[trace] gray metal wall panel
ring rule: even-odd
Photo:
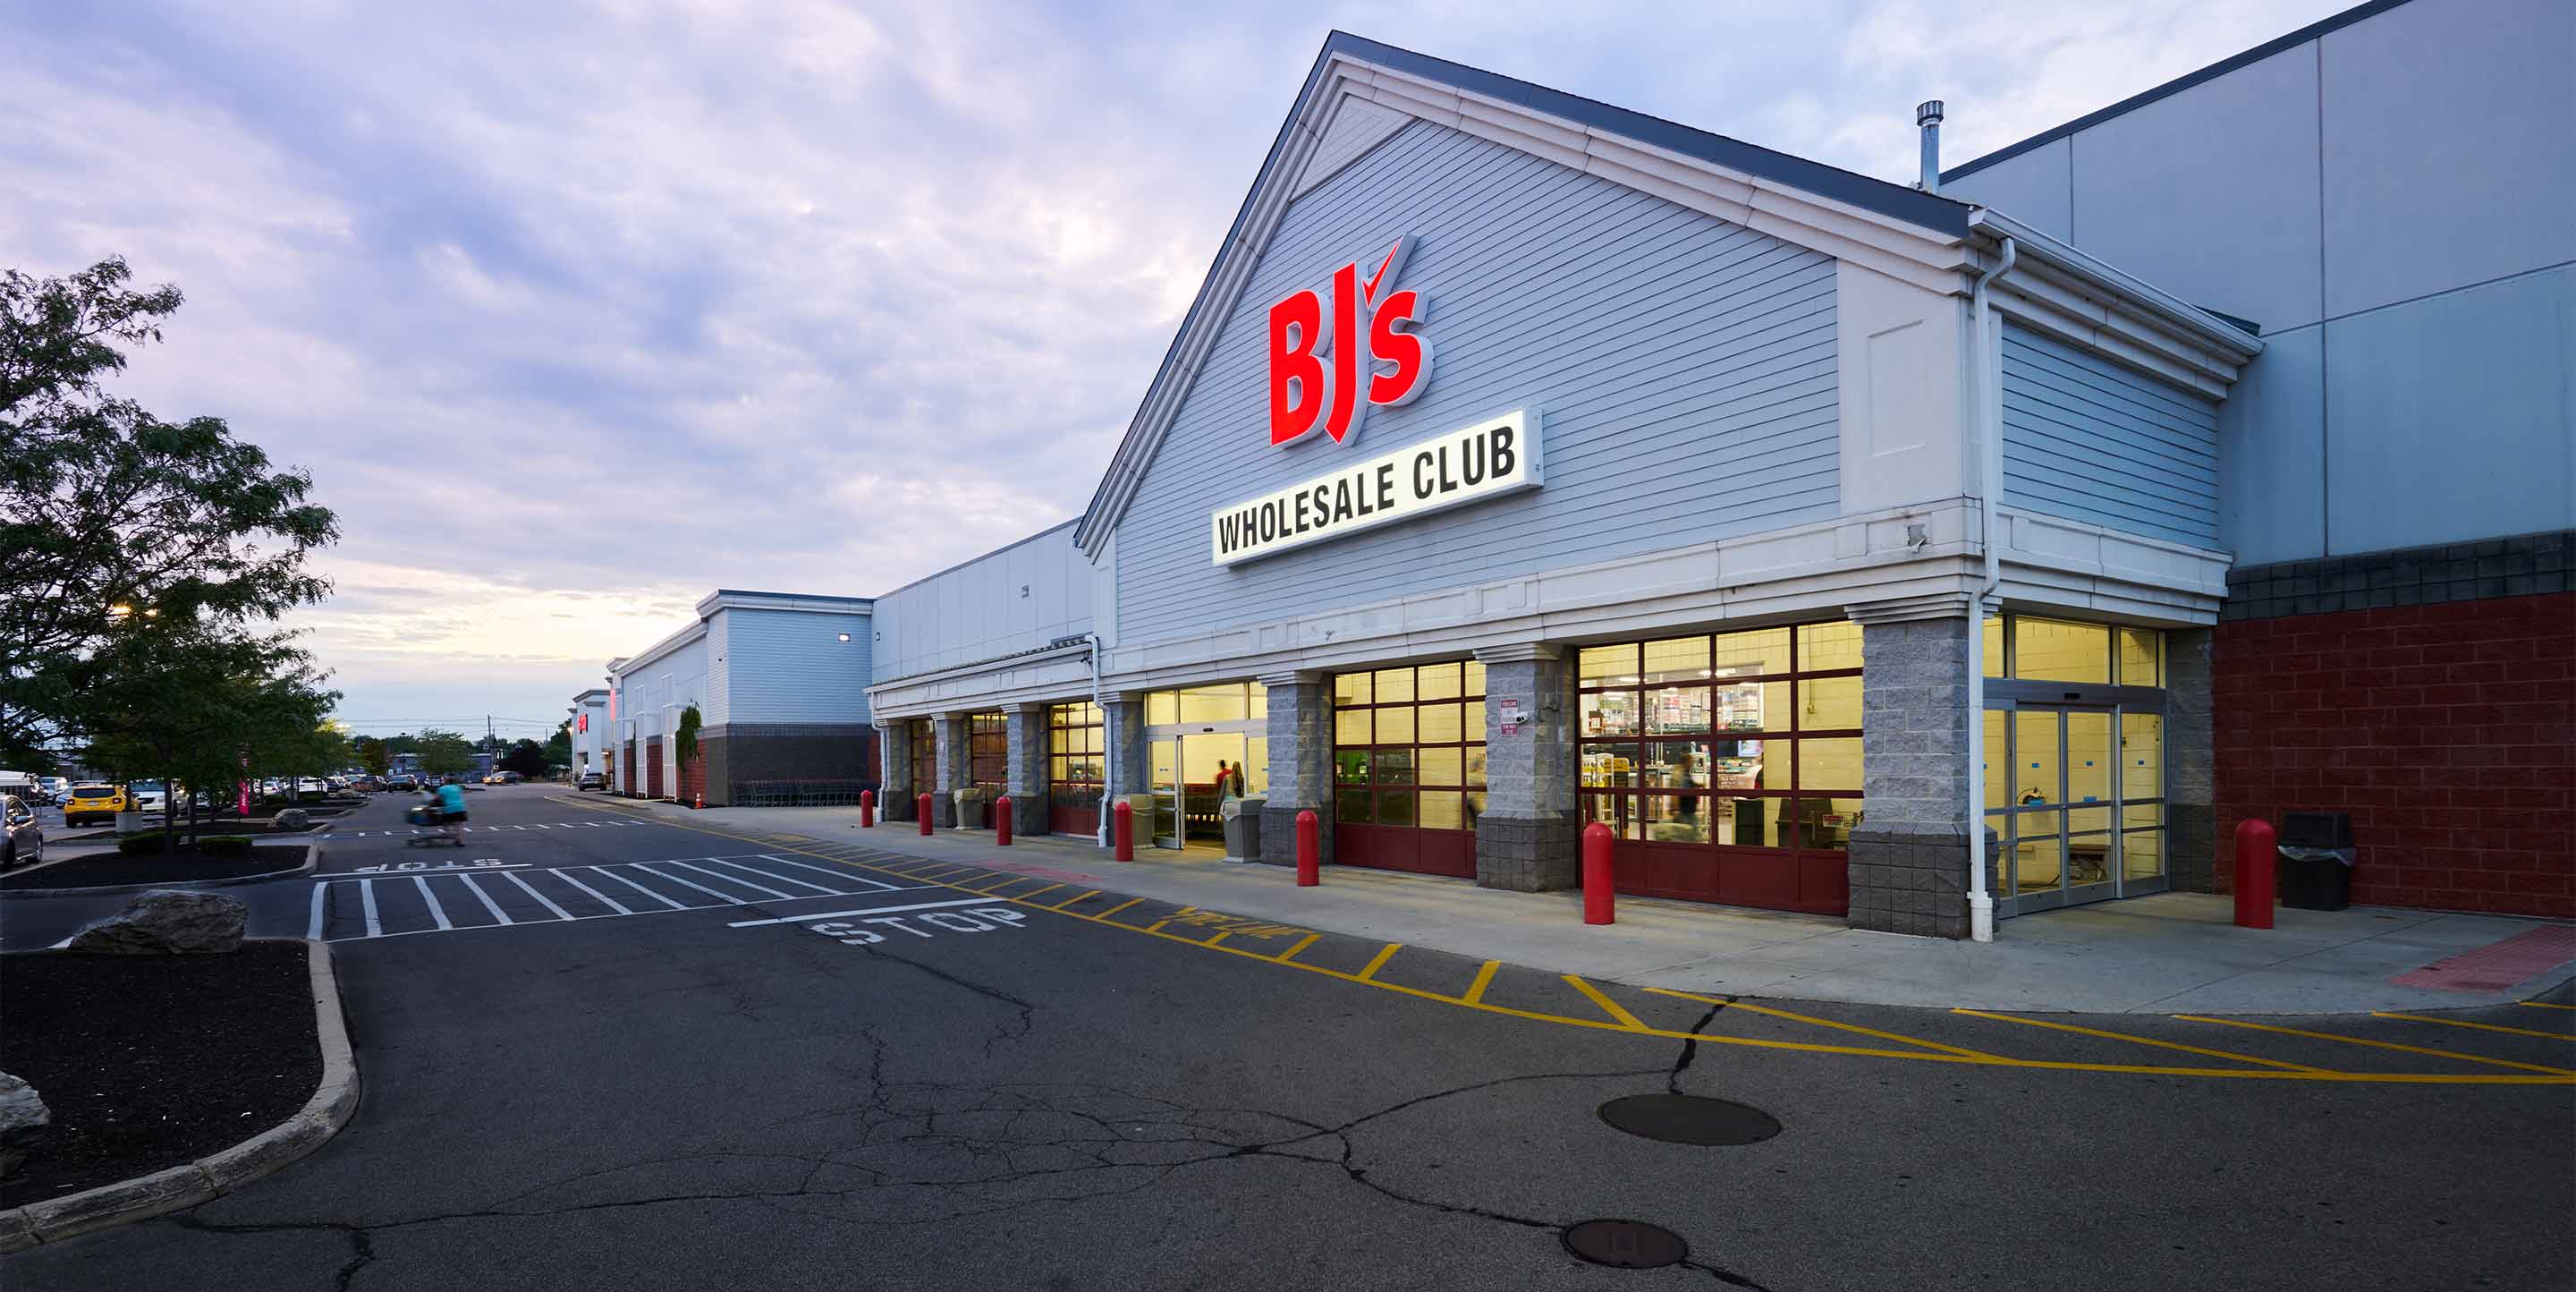
[[[2326,299],[2329,318],[2576,259],[2576,69],[2576,5],[2564,0],[2417,0],[2322,37]]]
[[[880,682],[994,658],[1043,646],[1057,638],[1090,632],[1093,573],[1087,558],[1072,546],[1073,527],[1063,526],[972,560],[875,599],[874,611],[880,638],[873,662],[873,680]]]
[[[1120,638],[1137,642],[1227,623],[1254,622],[1834,516],[1838,499],[1833,259],[1446,127],[1418,122],[1294,204],[1195,382],[1117,531]],[[1424,333],[1436,347],[1429,387],[1412,406],[1374,410],[1359,437],[1338,448],[1320,434],[1281,450],[1268,444],[1266,318],[1270,304],[1298,288],[1325,288],[1335,265],[1379,255],[1401,233],[1420,239],[1401,281],[1432,298]],[[1210,563],[1207,518],[1212,510],[1525,404],[1542,414],[1545,488],[1227,568]]]
[[[706,671],[704,695],[700,705],[703,725],[719,726],[727,722],[730,699],[728,670],[722,665],[728,654],[728,616],[720,613],[708,622],[704,653],[711,666]]]
[[[1944,185],[1943,196],[1987,206],[2050,235],[2073,243],[2073,189],[2071,140],[2062,138]]]
[[[2004,499],[2007,505],[2077,519],[2136,534],[2211,547],[2218,543],[2216,404],[2138,375],[2015,324],[2004,329],[2003,376]]]
[[[2325,550],[2325,469],[2323,328],[2313,326],[2267,339],[2265,352],[2248,368],[2219,410],[2221,541],[2243,564],[2308,559]]]
[[[2328,551],[2340,555],[2576,527],[2576,341],[2576,266],[2365,313],[2327,324],[2327,405],[2333,420],[2328,447]]]
[[[870,716],[866,691],[871,678],[872,636],[870,615],[726,608],[728,649],[723,670],[729,673],[729,725],[759,723],[864,723]],[[851,635],[847,644],[837,640],[840,633]]]
[[[2313,58],[2276,56],[2102,124],[2068,140],[2074,177],[2072,241],[2086,250],[2196,304],[2258,322],[2268,333],[2314,322],[2321,317],[2317,64]]]

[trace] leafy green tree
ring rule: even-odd
[[[300,470],[279,470],[217,417],[168,422],[102,388],[102,381],[125,368],[128,351],[160,340],[162,323],[183,301],[177,287],[131,290],[126,262],[112,257],[66,278],[35,278],[13,269],[0,274],[0,553],[0,721],[0,765],[18,765],[50,739],[69,735],[123,743],[133,732],[84,730],[76,719],[83,666],[96,653],[121,651],[137,620],[184,624],[201,633],[254,628],[326,595],[329,584],[304,566],[308,553],[338,537],[333,513],[307,501],[312,479]],[[267,641],[253,632],[233,644]]]
[[[138,620],[67,669],[70,719],[91,735],[87,759],[114,778],[158,778],[172,789],[165,801],[165,828],[175,832],[181,789],[220,796],[284,748],[288,758],[304,757],[337,697],[289,633],[252,634],[202,622]]]
[[[360,766],[370,775],[380,777],[388,775],[391,765],[391,754],[384,739],[370,736],[358,736],[350,741],[352,752]]]
[[[523,738],[514,742],[508,751],[499,761],[498,767],[532,778],[543,777],[548,766],[543,747],[532,739]]]
[[[573,759],[571,723],[568,721],[558,726],[543,746],[543,757],[549,767],[570,767]]]
[[[444,776],[465,773],[473,764],[471,746],[464,736],[455,732],[426,727],[416,737],[420,768],[425,775]]]

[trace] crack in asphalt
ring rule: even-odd
[[[1692,1035],[1682,1043],[1681,1050],[1667,1078],[1668,1093],[1681,1094],[1682,1074],[1691,1067],[1697,1055],[1699,1036],[1714,1020],[1719,1012],[1739,998],[1729,994],[1722,1003],[1712,1003],[1707,1011],[1689,1029]]]

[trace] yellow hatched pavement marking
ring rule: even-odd
[[[1963,1056],[1984,1059],[1999,1059],[2003,1056],[1853,1024],[1824,1019],[1737,1000],[1730,1002],[1707,996],[1652,987],[1643,989],[1651,993],[1711,1004],[1720,1004],[1731,1010],[1739,1010],[1878,1038]]]
[[[1223,943],[1231,931],[1218,931],[1213,937],[1206,939],[1202,945],[1214,947]]]
[[[2396,1012],[2372,1011],[2372,1017],[2437,1024],[2461,1028],[2566,1041],[2576,1041],[2576,1036],[2568,1033],[2546,1031],[2433,1017]]]
[[[1480,1002],[1486,990],[1497,973],[1501,962],[1497,960],[1486,960],[1480,968],[1466,994],[1461,998],[1462,1002],[1471,1005]]]
[[[1402,944],[1389,942],[1385,945],[1356,977],[1360,982],[1374,982],[1374,976],[1394,955]]]
[[[2515,1002],[2522,1006],[2548,1009],[2576,1011],[2576,1005],[2527,1000]]]
[[[1092,916],[1084,916],[1080,917],[1108,923],[1111,917],[1144,901],[1144,898],[1134,898],[1108,910]]]
[[[1097,895],[1103,890],[1090,890],[1059,903],[1050,905],[1047,909],[1061,912],[1070,906]]]
[[[1646,1025],[1606,995],[1577,975],[1567,974],[1562,978],[1588,998],[1619,1023],[1622,1028],[1630,1030],[1646,1030]]]
[[[1286,963],[1320,939],[1321,934],[1310,933],[1289,949],[1272,958],[1279,962]]]
[[[2576,1086],[2576,1076],[2505,1074],[2405,1073],[2392,1074],[2231,1068],[2188,1068],[2138,1064],[1999,1058],[1982,1059],[1944,1053],[1743,1037],[1716,1036],[1666,1029],[1625,1027],[1601,1020],[1563,1016],[1481,1002],[1469,1005],[1452,996],[1393,983],[1361,978],[1356,974],[1234,946],[1212,948],[1217,953],[1275,964],[1338,981],[1356,983],[1430,1002],[1538,1022],[1624,1034],[1780,1051],[2033,1070],[2203,1078],[2222,1080],[2311,1082],[2316,1083],[2486,1086]],[[1063,916],[1205,949],[1202,941],[1115,922],[1108,916],[1146,899],[1138,898],[1099,915],[1062,911]],[[745,835],[671,821],[672,827],[740,841]],[[881,873],[903,874],[880,865],[845,860],[848,865]],[[825,854],[806,852],[823,860],[843,860]],[[575,803],[594,810],[613,811],[593,804]]]
[[[2173,1015],[2180,1020],[2270,1032],[2484,1064],[2575,1077],[2575,1070],[2385,1041],[2207,1016]]]
[[[1950,1011],[1955,1014],[2049,1029],[2122,1041],[2256,1064],[2303,1073],[2323,1073],[2331,1071],[2313,1066],[2166,1041],[2124,1033],[1969,1009],[1961,1008]]]
[[[1014,895],[1010,900],[1017,901],[1028,901],[1042,895],[1062,888],[1067,886],[1061,882],[1020,894]]]

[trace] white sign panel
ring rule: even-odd
[[[1535,410],[1521,409],[1346,467],[1277,492],[1219,509],[1210,515],[1213,563],[1226,566],[1542,484],[1538,419]]]

